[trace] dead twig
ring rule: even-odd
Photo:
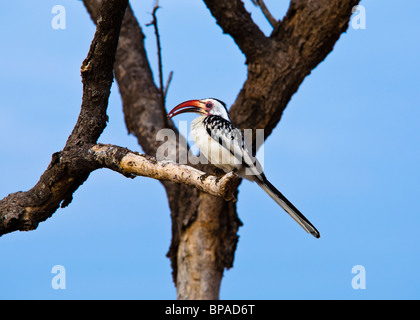
[[[173,74],[172,70],[167,81],[166,86],[163,85],[164,82],[163,77],[163,67],[162,50],[158,25],[158,21],[156,13],[159,8],[158,2],[157,0],[153,9],[152,14],[153,20],[145,26],[153,26],[155,31],[157,49],[158,59],[159,81],[159,90],[162,109],[165,110],[166,101],[166,97],[169,85],[172,79]]]
[[[262,12],[272,27],[274,28],[277,26],[278,22],[270,12],[265,4],[263,0],[251,0],[254,5],[260,7]]]

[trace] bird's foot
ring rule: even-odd
[[[203,184],[204,180],[208,179],[206,178],[212,175],[208,173],[205,173],[199,177],[200,180]]]

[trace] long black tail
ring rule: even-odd
[[[255,180],[264,191],[279,205],[300,225],[303,229],[317,238],[320,238],[320,234],[318,231],[311,223],[291,202],[279,191],[269,182],[263,173]]]

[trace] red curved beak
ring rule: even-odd
[[[205,103],[200,101],[201,100],[188,100],[178,105],[171,110],[168,114],[168,118],[170,119],[173,117],[182,113],[190,112],[195,113],[204,114],[202,115],[207,115],[207,111]]]

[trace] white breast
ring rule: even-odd
[[[210,136],[206,130],[203,120],[205,119],[205,116],[200,116],[193,120],[191,124],[191,134],[196,145],[199,149],[202,154],[208,159],[208,162],[225,171],[225,172],[229,172],[234,170],[238,170],[242,168],[242,162],[233,156],[230,151],[222,146]]]

